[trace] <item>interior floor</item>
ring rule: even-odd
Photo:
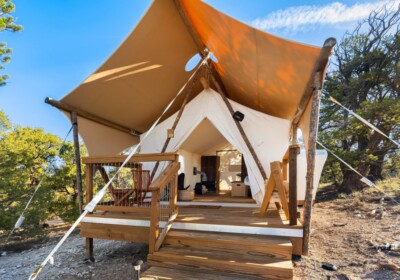
[[[233,203],[251,203],[256,204],[255,200],[250,197],[233,197],[230,190],[223,190],[218,193],[216,192],[207,192],[206,194],[200,195],[195,194],[194,202],[214,202]]]

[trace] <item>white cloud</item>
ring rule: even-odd
[[[358,3],[351,6],[347,6],[339,2],[334,2],[330,4],[322,6],[312,5],[314,6],[303,6],[291,7],[271,13],[264,18],[254,20],[250,24],[258,29],[267,30],[283,29],[289,31],[295,31],[301,29],[307,29],[315,27],[317,25],[332,25],[349,22],[354,22],[368,17],[371,11],[381,9],[386,5],[389,10],[397,10],[400,0],[382,0],[380,1],[365,3]]]

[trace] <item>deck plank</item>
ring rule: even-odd
[[[145,271],[142,275],[140,279],[143,280],[157,280],[155,279],[162,280],[189,280],[187,279],[196,280],[216,280],[214,279],[223,280],[243,280],[243,276],[226,276],[218,274],[212,273],[200,272],[183,270],[179,269],[166,268],[162,267],[152,267]],[[255,277],[249,277],[248,280],[258,280],[261,278]]]

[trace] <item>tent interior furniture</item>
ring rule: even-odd
[[[99,68],[74,90],[59,101],[48,98],[44,101],[56,107],[69,118],[73,115],[74,132],[79,132],[91,156],[82,159],[86,169],[86,205],[94,198],[96,171],[107,182],[107,172],[115,171],[128,157],[121,152],[140,143],[140,154],[133,155],[123,167],[131,170],[118,176],[126,178],[126,184],[115,179],[92,213],[88,214],[81,222],[81,233],[86,239],[86,257],[93,260],[93,238],[149,243],[149,275],[185,275],[185,270],[190,270],[191,275],[204,275],[212,279],[226,275],[240,279],[293,279],[292,255],[307,255],[310,229],[312,193],[314,189],[316,136],[320,96],[329,59],[337,40],[328,38],[320,48],[291,41],[263,32],[231,18],[199,0],[155,0],[141,20],[120,46]],[[223,155],[216,152],[225,148],[227,142],[242,156],[231,164],[232,179],[240,172],[242,182],[246,173],[252,197],[229,197],[219,183],[223,178],[214,170],[222,165]],[[199,173],[192,175],[194,167],[205,169],[211,178],[204,183],[210,187],[216,181],[216,193],[197,197],[191,202],[177,202],[178,174],[185,173],[183,186],[194,185],[201,180]],[[297,204],[297,157],[299,153],[297,130],[302,133],[307,154],[304,209],[300,220]],[[197,54],[202,60],[192,70],[184,68],[188,61]],[[76,152],[79,158],[78,137],[74,137]],[[273,192],[275,186],[279,193]]]

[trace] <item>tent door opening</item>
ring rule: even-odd
[[[201,169],[202,173],[201,178],[201,184],[206,186],[208,192],[218,192],[218,187],[217,187],[219,180],[218,176],[219,162],[219,157],[217,156],[202,156],[201,159]]]

